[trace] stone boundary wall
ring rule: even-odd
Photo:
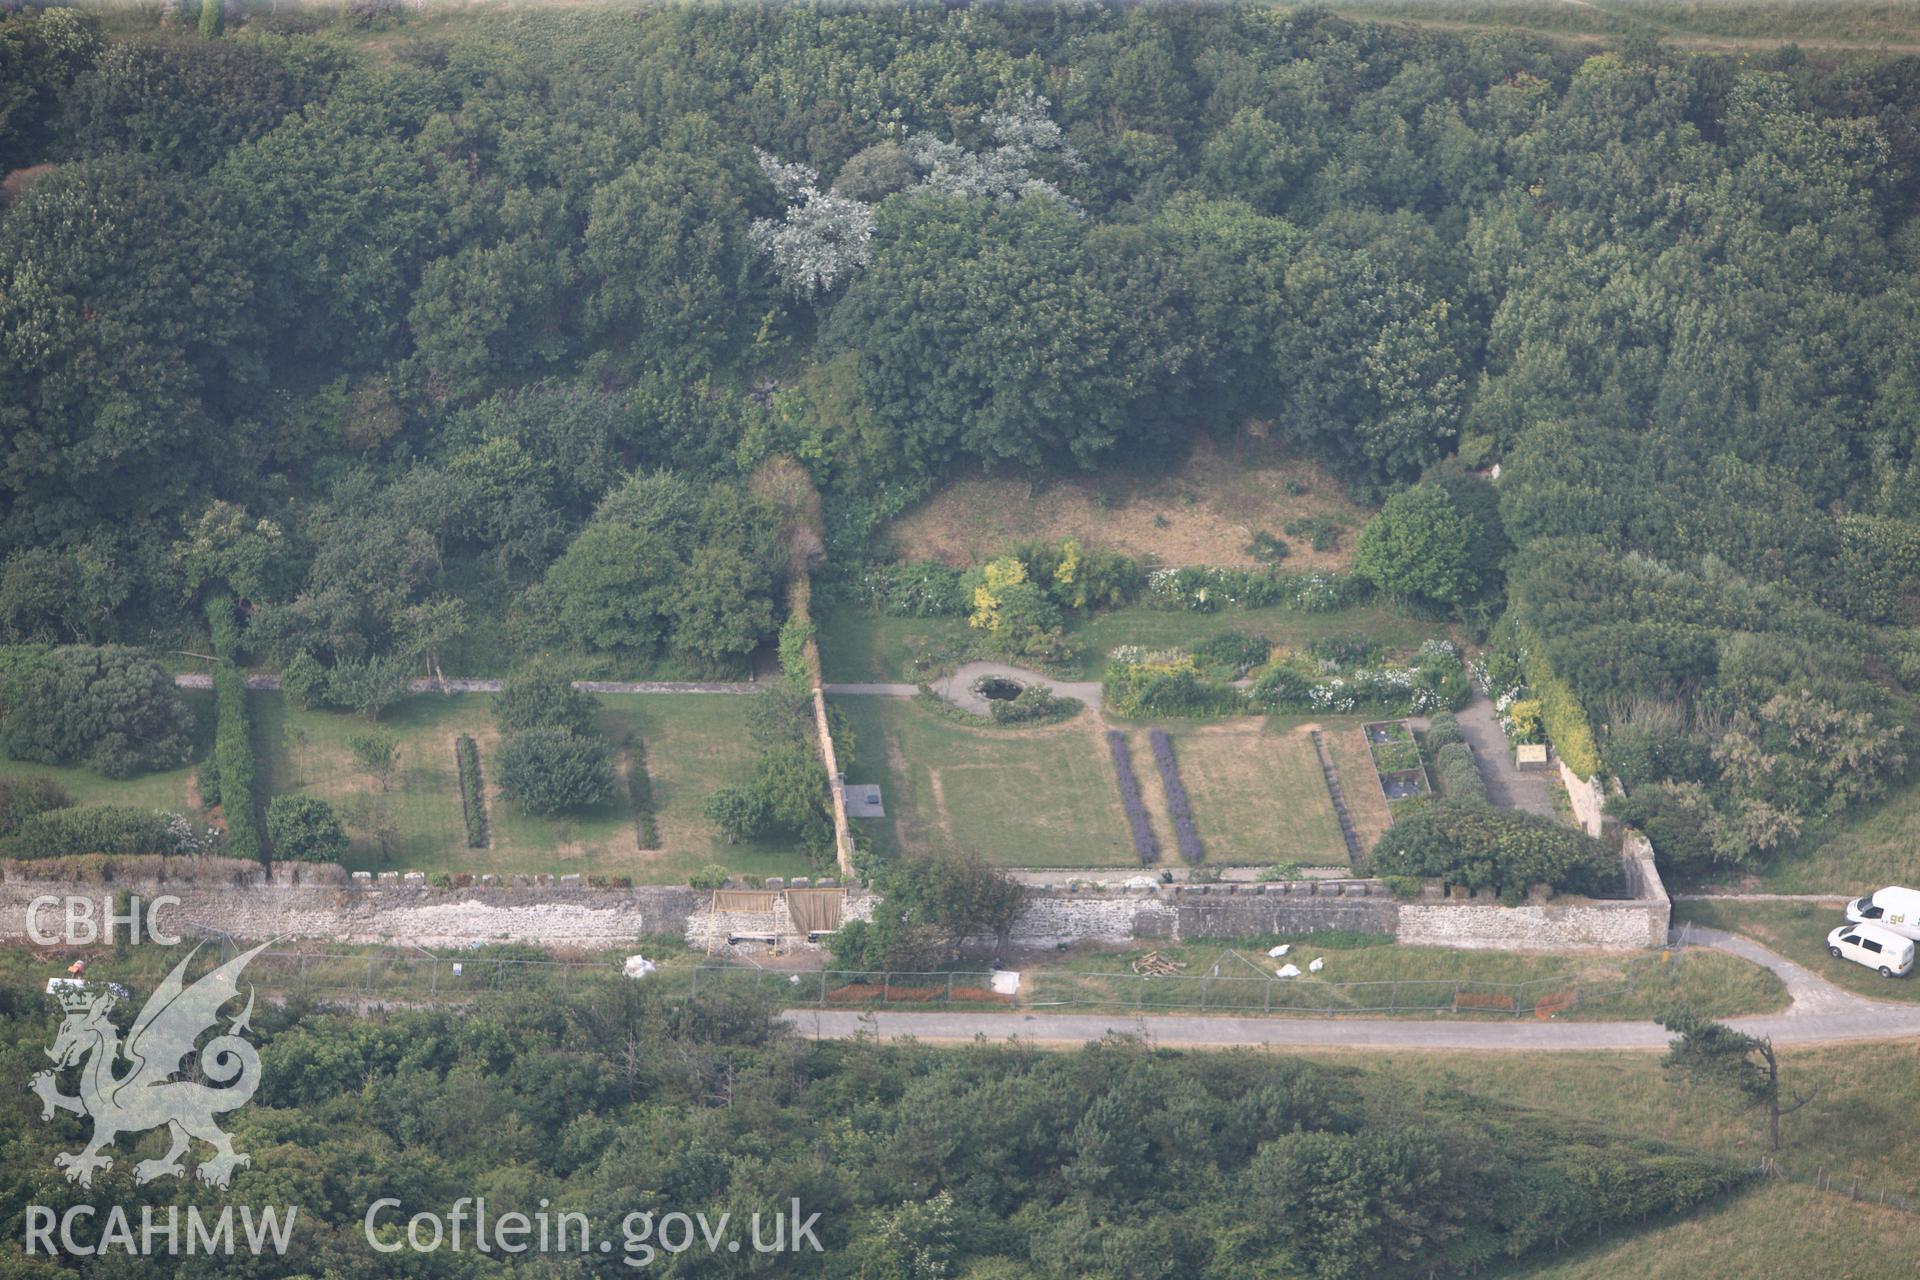
[[[35,877],[14,863],[0,871],[0,941],[28,943],[27,912],[35,897],[177,897],[157,913],[159,926],[173,933],[220,932],[244,939],[303,939],[361,944],[451,947],[510,941],[581,950],[629,946],[646,936],[675,935],[697,948],[724,943],[729,932],[783,932],[767,913],[714,916],[709,892],[671,886],[596,887],[575,876],[491,878],[463,887],[434,887],[420,873],[347,874],[337,867],[287,864],[241,877],[222,865],[219,875],[165,876],[114,874],[111,878]],[[1555,900],[1505,908],[1489,898],[1445,900],[1434,887],[1421,902],[1402,902],[1375,880],[1323,880],[1274,883],[1160,884],[1127,890],[1088,890],[1066,886],[1034,887],[1006,942],[1014,946],[1246,937],[1340,929],[1394,936],[1402,943],[1499,950],[1634,949],[1663,944],[1672,911],[1645,838],[1630,832],[1624,856],[1631,900]],[[850,892],[842,918],[871,919],[874,898]],[[42,932],[59,929],[61,907],[41,915]],[[999,940],[978,937],[968,949],[989,954]]]
[[[1582,779],[1562,760],[1556,755],[1555,760],[1576,821],[1590,836],[1599,837],[1603,834],[1606,822],[1604,807],[1607,797],[1606,787],[1600,775],[1590,779]]]

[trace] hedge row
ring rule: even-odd
[[[1543,732],[1561,761],[1583,779],[1590,779],[1600,773],[1603,767],[1588,715],[1573,688],[1553,671],[1546,656],[1546,647],[1537,635],[1527,634],[1522,637],[1522,660],[1531,694],[1541,704]]]
[[[229,855],[238,858],[261,858],[263,849],[257,809],[256,764],[250,737],[244,675],[235,662],[239,632],[232,599],[221,595],[208,602],[208,616],[217,660],[213,671],[216,711],[215,759]]]
[[[488,843],[487,816],[485,811],[479,755],[476,742],[471,736],[462,734],[456,740],[456,755],[468,848],[485,848]]]
[[[1130,749],[1124,733],[1109,729],[1107,736],[1125,811],[1127,816],[1136,853],[1143,864],[1151,864],[1159,858],[1159,846],[1145,810],[1139,782],[1131,761]]]
[[[1451,745],[1465,743],[1465,737],[1453,712],[1443,711],[1434,714],[1430,719],[1425,741],[1429,749],[1437,754],[1441,748]]]
[[[1455,741],[1441,746],[1434,754],[1434,760],[1441,787],[1446,797],[1451,800],[1487,803],[1489,798],[1485,781],[1470,747],[1465,742]]]
[[[637,737],[630,742],[627,766],[627,785],[635,826],[637,845],[641,850],[652,850],[661,847],[649,775],[647,770],[645,742]]]
[[[19,777],[0,779],[0,838],[16,834],[24,822],[36,815],[73,806],[75,800],[57,781],[44,775],[25,775]]]
[[[1204,857],[1202,845],[1193,826],[1189,798],[1181,778],[1169,735],[1163,730],[1155,729],[1150,732],[1150,742],[1168,802],[1170,815],[1175,826],[1180,854],[1185,861],[1198,864]]]
[[[44,811],[25,818],[6,846],[12,857],[34,860],[84,854],[165,855],[174,853],[178,841],[171,827],[171,815],[148,809],[116,805],[97,805]]]

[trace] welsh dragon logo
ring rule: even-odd
[[[134,1170],[138,1183],[185,1172],[181,1159],[195,1138],[215,1148],[215,1156],[199,1165],[198,1176],[211,1185],[228,1188],[235,1168],[251,1164],[250,1157],[234,1150],[231,1138],[215,1123],[214,1116],[242,1107],[257,1090],[261,1064],[254,1046],[242,1037],[254,1008],[251,988],[245,1008],[222,1034],[197,1051],[198,1074],[221,1088],[182,1078],[200,1035],[218,1022],[220,1008],[239,996],[238,976],[268,943],[234,958],[187,987],[182,978],[194,952],[175,966],[137,1015],[124,1046],[108,1016],[116,998],[113,993],[71,989],[58,996],[66,1015],[49,1055],[59,1071],[81,1064],[78,1097],[59,1094],[55,1070],[36,1073],[30,1086],[43,1102],[42,1120],[50,1120],[58,1109],[94,1119],[93,1137],[77,1154],[57,1153],[54,1164],[79,1186],[90,1186],[94,1171],[112,1168],[111,1149],[119,1135],[167,1126],[172,1145],[163,1158],[139,1161]],[[119,1074],[122,1059],[129,1069]]]

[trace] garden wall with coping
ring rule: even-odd
[[[100,859],[63,859],[57,870],[17,862],[0,867],[0,941],[28,942],[27,911],[36,897],[173,896],[181,901],[161,908],[156,921],[168,933],[218,932],[243,939],[292,938],[353,943],[452,947],[506,941],[582,949],[629,946],[645,936],[678,935],[695,948],[721,943],[732,933],[798,932],[764,913],[714,913],[709,892],[673,886],[605,887],[570,876],[481,877],[466,886],[435,885],[420,873],[349,873],[332,865],[282,864],[270,869],[226,859]],[[1006,941],[1015,946],[1246,937],[1339,929],[1393,936],[1404,943],[1501,950],[1635,949],[1664,943],[1671,908],[1644,837],[1630,832],[1624,855],[1631,899],[1545,901],[1507,908],[1488,898],[1444,900],[1435,888],[1421,902],[1401,902],[1376,880],[1317,880],[1273,883],[1159,884],[1127,890],[1053,886],[1033,888]],[[875,899],[857,891],[847,897],[842,918],[870,919]],[[59,907],[40,916],[43,933],[59,929]],[[977,937],[968,949],[990,953],[999,940]],[[787,883],[776,879],[765,886],[775,893]]]

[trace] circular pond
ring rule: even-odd
[[[974,686],[976,692],[986,699],[997,701],[1010,701],[1016,699],[1022,691],[1022,687],[1018,682],[999,676],[991,676],[982,679]]]

